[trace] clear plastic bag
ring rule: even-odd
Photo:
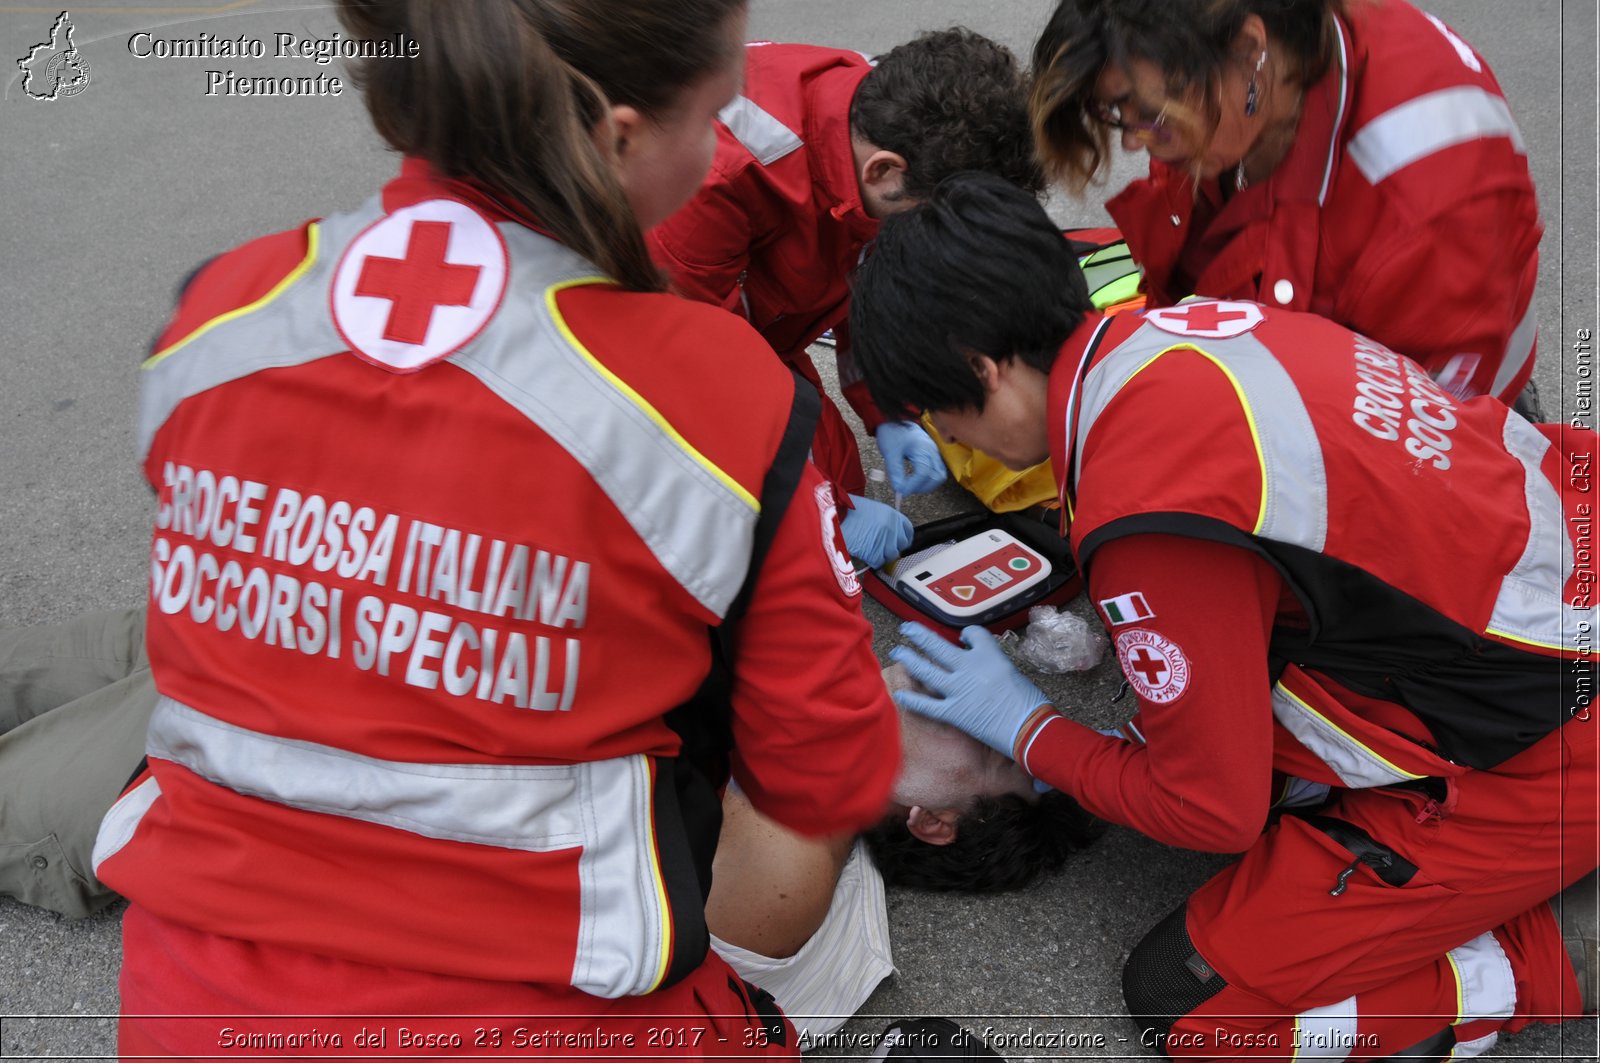
[[[1015,632],[1007,632],[1000,641],[1018,662],[1044,674],[1060,674],[1091,669],[1099,663],[1108,647],[1108,640],[1099,626],[1091,624],[1075,614],[1045,604],[1029,609],[1029,623],[1020,639]]]

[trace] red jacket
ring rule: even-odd
[[[1323,319],[1240,303],[1201,303],[1087,322],[1066,345],[1051,377],[1051,447],[1075,550],[1130,685],[1139,696],[1142,744],[1119,741],[1052,714],[1018,741],[1024,766],[1100,815],[1184,847],[1237,851],[1249,845],[1265,823],[1272,770],[1339,787],[1387,786],[1495,767],[1565,722],[1575,693],[1563,678],[1587,653],[1584,618],[1594,588],[1583,565],[1573,563],[1592,524],[1592,489],[1568,486],[1571,468],[1587,468],[1595,434],[1529,424],[1493,399],[1455,401],[1408,360]]]
[[[1380,0],[1339,21],[1339,49],[1327,75],[1307,91],[1291,151],[1271,176],[1223,201],[1218,181],[1206,181],[1196,194],[1188,172],[1152,159],[1149,177],[1134,183],[1107,204],[1144,271],[1152,305],[1168,305],[1190,294],[1247,299],[1326,316],[1415,359],[1458,398],[1487,393],[1512,401],[1532,374],[1536,332],[1534,296],[1541,225],[1523,142],[1488,64],[1442,23],[1399,0]]]
[[[742,321],[670,295],[622,292],[576,255],[508,216],[490,199],[413,164],[363,208],[237,248],[198,273],[146,367],[141,431],[147,476],[160,495],[151,571],[149,654],[161,701],[150,729],[150,775],[116,805],[95,857],[102,879],[160,918],[205,932],[343,958],[455,976],[572,986],[606,998],[644,993],[699,963],[703,906],[673,774],[686,723],[667,715],[697,692],[711,665],[712,637],[745,577],[762,484],[785,427],[793,380]],[[733,771],[758,809],[799,831],[854,830],[879,816],[896,767],[896,715],[884,691],[825,485],[807,465],[768,555],[736,641],[732,698]]]
[[[860,53],[808,45],[766,43],[749,45],[745,92],[720,114],[717,152],[709,175],[697,196],[649,234],[652,250],[685,295],[744,314],[783,359],[821,390],[821,380],[805,348],[830,327],[835,330],[842,389],[870,432],[883,422],[848,355],[849,277],[879,224],[865,213],[858,186],[848,116],[852,96],[872,65]],[[823,473],[848,492],[860,493],[864,485],[856,441],[837,408],[825,397],[813,458]]]

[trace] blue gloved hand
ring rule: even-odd
[[[889,485],[898,493],[911,495],[925,493],[939,486],[946,478],[947,470],[937,444],[920,425],[909,421],[891,421],[880,425],[874,435],[886,463]]]
[[[909,519],[892,507],[860,496],[852,495],[851,500],[854,507],[844,515],[841,525],[847,551],[856,560],[872,568],[877,568],[898,556],[911,543],[914,529]]]
[[[922,653],[897,645],[888,656],[903,665],[908,674],[931,693],[926,694],[911,690],[894,691],[893,697],[903,708],[953,725],[1006,756],[1014,758],[1014,744],[1025,723],[1040,706],[1051,701],[1016,669],[992,635],[980,626],[967,626],[960,635],[967,648],[954,645],[920,623],[906,622],[899,632]]]

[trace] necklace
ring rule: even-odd
[[[1234,174],[1234,183],[1236,191],[1241,191],[1248,187],[1249,183],[1245,171],[1245,160],[1241,159],[1236,168]]]

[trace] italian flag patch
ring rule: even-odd
[[[1098,604],[1111,627],[1151,618],[1155,615],[1148,605],[1142,593],[1135,592],[1117,597],[1101,600]]]

